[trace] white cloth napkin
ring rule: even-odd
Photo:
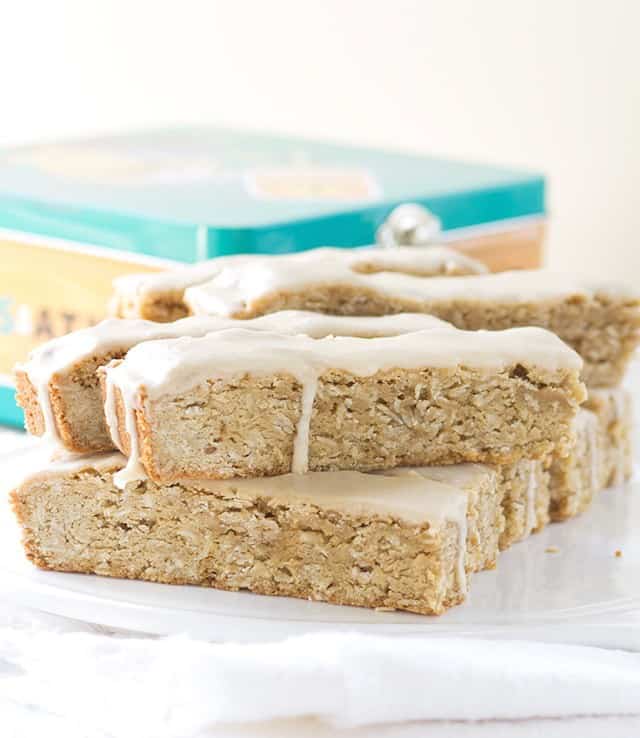
[[[201,735],[216,725],[315,716],[336,727],[355,727],[412,721],[485,720],[640,714],[640,655],[592,648],[522,642],[413,638],[387,638],[348,634],[323,634],[303,636],[272,644],[211,644],[182,637],[159,639],[116,638],[85,633],[45,633],[5,628],[0,630],[0,650],[6,666],[0,674],[0,715],[3,705],[33,704],[59,717],[73,717],[75,724],[100,727],[101,734],[122,738],[188,738]]]

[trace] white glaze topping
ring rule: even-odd
[[[357,273],[350,262],[335,260],[320,250],[308,257],[307,261],[248,261],[226,267],[210,280],[186,290],[184,300],[193,313],[230,316],[253,309],[258,301],[281,292],[300,293],[311,288],[326,285],[342,286],[374,292],[385,296],[428,304],[437,301],[486,301],[502,303],[525,303],[545,300],[589,297],[598,294],[638,297],[631,289],[623,286],[584,280],[568,275],[538,270],[504,272],[496,274],[475,274],[467,276],[435,276],[428,279],[418,276],[391,271],[368,274]]]
[[[37,445],[20,453],[9,463],[5,465],[2,487],[8,490],[15,489],[23,484],[52,474],[57,475],[73,474],[89,469],[100,471],[107,471],[121,467],[127,461],[123,455],[116,451],[97,454],[76,454],[68,451],[54,441],[40,441]]]
[[[235,255],[224,257],[220,257],[195,264],[181,267],[161,272],[127,274],[115,279],[113,285],[117,294],[131,298],[137,296],[157,293],[179,291],[183,290],[190,286],[199,284],[212,278],[223,267],[255,257],[248,255]]]
[[[127,428],[135,429],[134,411],[139,408],[140,390],[144,387],[147,397],[153,399],[169,394],[184,392],[210,379],[216,378],[229,379],[249,373],[256,375],[288,374],[296,378],[303,388],[303,411],[298,423],[294,446],[295,452],[292,469],[296,473],[307,472],[309,423],[317,379],[327,370],[336,369],[365,377],[388,369],[442,368],[465,366],[485,370],[503,369],[516,364],[543,367],[551,371],[563,368],[579,371],[583,365],[580,357],[553,334],[541,328],[519,328],[502,331],[461,331],[448,326],[391,337],[370,339],[337,337],[315,340],[305,336],[293,336],[236,329],[220,331],[201,338],[184,337],[172,340],[152,341],[134,347],[120,364],[106,370],[107,389],[111,383],[120,390],[128,417]],[[117,482],[122,485],[140,471],[134,441],[129,463]],[[107,417],[115,418],[113,408],[106,407]],[[108,396],[113,402],[113,393],[108,388]]]
[[[330,257],[334,264],[341,260],[350,265],[353,271],[409,273],[426,277],[448,274],[463,271],[470,274],[482,274],[488,272],[488,268],[482,263],[455,250],[445,246],[418,247],[414,246],[396,246],[389,248],[369,247],[351,250],[333,249],[316,249],[305,252],[313,263],[322,251],[322,258]]]
[[[268,314],[254,319],[241,321],[227,319],[228,327],[247,328],[254,330],[268,331],[290,335],[303,335],[317,339],[332,337],[378,338],[391,337],[433,328],[454,330],[452,325],[435,317],[422,313],[402,313],[377,317],[345,316],[336,316],[306,311],[287,310]],[[196,316],[183,321],[203,319]]]
[[[367,338],[390,336],[436,327],[445,328],[449,324],[424,314],[398,314],[378,318],[364,317],[330,316],[303,311],[282,311],[251,320],[242,321],[212,316],[196,316],[169,323],[159,323],[138,319],[124,320],[108,318],[95,326],[74,332],[49,341],[33,350],[27,362],[16,366],[16,370],[25,372],[34,388],[43,414],[46,438],[59,439],[50,399],[50,382],[55,374],[69,370],[83,360],[92,357],[125,352],[134,346],[147,341],[185,336],[200,337],[212,332],[238,326],[249,330],[271,331],[292,335],[301,334],[317,338],[331,336],[353,336]]]
[[[330,369],[341,369],[362,376],[367,376],[386,369],[399,368],[472,366],[482,369],[499,369],[519,363],[554,371],[560,369],[581,370],[582,362],[580,356],[552,333],[542,328],[516,328],[500,331],[462,331],[447,325],[395,336],[369,339],[342,336],[313,339],[303,335],[288,335],[265,331],[256,332],[239,328],[218,331],[199,338],[185,337],[169,340],[151,341],[132,348],[120,365],[107,372],[112,375],[144,385],[150,397],[157,397],[169,391],[183,391],[207,379],[246,373],[262,375],[281,372],[304,375],[309,368],[315,373]]]
[[[344,249],[326,247],[302,252],[278,255],[244,254],[221,257],[166,272],[124,275],[114,281],[114,288],[119,295],[131,297],[168,292],[178,292],[207,281],[219,273],[221,269],[246,263],[257,263],[266,260],[286,264],[306,261],[309,254],[321,254],[335,262],[374,264],[376,269],[406,270],[426,275],[460,269],[473,273],[482,273],[487,270],[483,264],[448,247],[397,247],[390,249],[371,247]]]
[[[496,475],[495,471],[491,466],[477,463],[461,463],[450,465],[440,465],[424,467],[401,467],[391,470],[386,470],[380,473],[385,474],[392,473],[404,474],[408,472],[417,473],[423,477],[435,481],[458,487],[466,491],[476,488],[486,479],[494,480]]]

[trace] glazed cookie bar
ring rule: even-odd
[[[398,335],[434,327],[445,328],[447,324],[431,316],[423,314],[398,314],[381,318],[330,316],[300,311],[284,311],[245,321],[216,317],[193,317],[167,324],[157,323],[144,320],[106,320],[93,327],[74,332],[47,342],[33,351],[26,363],[16,367],[17,402],[24,408],[27,429],[31,434],[55,439],[70,451],[83,453],[107,450],[114,448],[105,420],[97,370],[114,359],[123,358],[132,347],[147,341],[185,336],[197,337],[240,324],[246,329],[278,332],[293,335],[302,334],[317,338],[329,336],[381,337]]]
[[[467,496],[467,570],[472,572],[495,567],[499,548],[498,541],[504,529],[504,516],[501,506],[504,491],[498,487],[499,477],[493,468],[479,464],[461,464],[445,467],[400,467],[375,473],[382,476],[396,478],[400,477],[430,480],[464,492]],[[479,544],[491,540],[490,550],[497,555],[489,561],[486,556],[486,545]],[[487,501],[492,501],[488,506]]]
[[[113,281],[113,294],[109,304],[109,314],[114,317],[129,319],[138,318],[158,322],[172,322],[188,316],[190,312],[184,303],[184,292],[187,287],[198,285],[211,279],[224,267],[239,264],[252,257],[241,255],[232,255],[156,273],[135,273],[122,276]]]
[[[618,485],[629,479],[632,473],[632,399],[629,392],[621,388],[589,390],[589,397],[574,419],[575,435],[575,444],[570,454],[563,458],[555,456],[550,467],[551,491],[551,503],[550,512],[552,520],[563,520],[584,512],[589,506],[595,494],[605,488]]]
[[[586,393],[579,377],[582,360],[552,333],[532,327],[498,332],[464,332],[445,327],[387,338],[312,338],[242,330],[221,331],[204,337],[148,342],[133,348],[123,360],[110,364],[104,373],[105,411],[114,442],[130,459],[121,482],[146,474],[159,483],[186,478],[232,478],[344,469],[367,471],[396,467],[467,462],[511,463],[521,458],[542,458],[555,449],[568,453],[572,440],[571,422]]]
[[[574,421],[575,441],[570,454],[564,457],[554,456],[549,468],[551,496],[549,510],[552,521],[561,521],[575,516],[585,511],[590,505],[594,496],[602,487],[602,450],[598,439],[599,425],[597,415],[581,407]]]
[[[550,481],[545,462],[540,460],[532,461],[526,459],[514,464],[495,467],[499,477],[499,486],[503,492],[502,504],[505,520],[505,528],[500,537],[500,549],[505,550],[515,543],[526,538],[531,534],[541,531],[549,521]]]
[[[620,484],[629,479],[632,474],[633,459],[632,446],[633,416],[633,402],[630,392],[622,388],[590,390],[585,406],[596,415],[598,422],[598,446],[600,450],[600,480],[599,485],[601,489]]]
[[[201,284],[216,276],[223,268],[261,261],[275,262],[282,261],[286,265],[292,263],[306,263],[309,254],[322,254],[333,262],[347,265],[357,273],[370,274],[382,272],[400,272],[423,277],[485,273],[487,269],[483,264],[446,247],[432,247],[425,249],[410,247],[395,247],[391,249],[370,247],[354,249],[323,248],[301,253],[271,256],[265,255],[243,255],[223,257],[168,272],[127,275],[116,280],[110,310],[112,315],[123,318],[141,318],[162,322],[174,321],[189,315],[190,311],[184,301],[184,293],[187,288]]]
[[[321,252],[309,252],[306,263],[291,261],[248,261],[224,269],[210,281],[186,290],[185,301],[193,313],[250,318],[283,309],[305,309],[333,314],[380,315],[401,312],[423,312],[432,314],[464,330],[498,330],[520,326],[538,326],[551,330],[576,350],[584,360],[584,379],[589,386],[614,386],[621,380],[631,355],[640,341],[640,294],[617,285],[599,284],[545,271],[518,271],[495,274],[423,279],[407,274],[384,272],[365,274],[353,270],[349,264],[337,262]]]
[[[543,461],[534,461],[523,459],[513,464],[494,466],[473,463],[439,466],[400,468],[381,472],[390,475],[400,475],[409,473],[462,489],[473,499],[484,487],[495,487],[503,510],[504,524],[496,533],[499,537],[499,547],[501,551],[534,532],[541,530],[549,521],[549,477]],[[468,531],[469,537],[486,538],[489,533],[482,528],[482,521],[477,521],[470,512]]]
[[[250,480],[178,482],[167,486],[144,480],[118,489],[112,476],[124,463],[124,457],[114,454],[49,465],[29,475],[12,494],[13,507],[23,531],[23,541],[28,557],[41,568],[180,584],[194,584],[229,590],[245,589],[261,594],[289,596],[340,604],[438,614],[466,598],[468,569],[494,565],[497,555],[497,540],[503,516],[495,485],[481,486],[471,498],[464,490],[417,476],[387,477],[345,471],[274,477]],[[473,537],[467,535],[468,516],[480,521]]]

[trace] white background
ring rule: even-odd
[[[640,42],[640,3],[636,0],[423,0],[255,0],[216,1],[81,0],[0,0],[0,145],[181,122],[228,124],[538,168],[549,174],[552,225],[548,262],[554,267],[632,279],[640,273]]]

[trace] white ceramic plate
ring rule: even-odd
[[[640,649],[640,480],[600,494],[587,514],[561,525],[550,525],[543,532],[515,546],[500,557],[497,570],[475,574],[467,603],[437,618],[335,606],[290,599],[220,591],[188,586],[176,586],[40,571],[26,561],[19,546],[17,527],[5,504],[0,506],[0,584],[3,594],[20,603],[47,612],[113,628],[157,634],[186,633],[213,640],[269,640],[317,630],[348,630],[393,635],[419,634],[435,636],[518,638]],[[545,551],[557,546],[557,554]]]

